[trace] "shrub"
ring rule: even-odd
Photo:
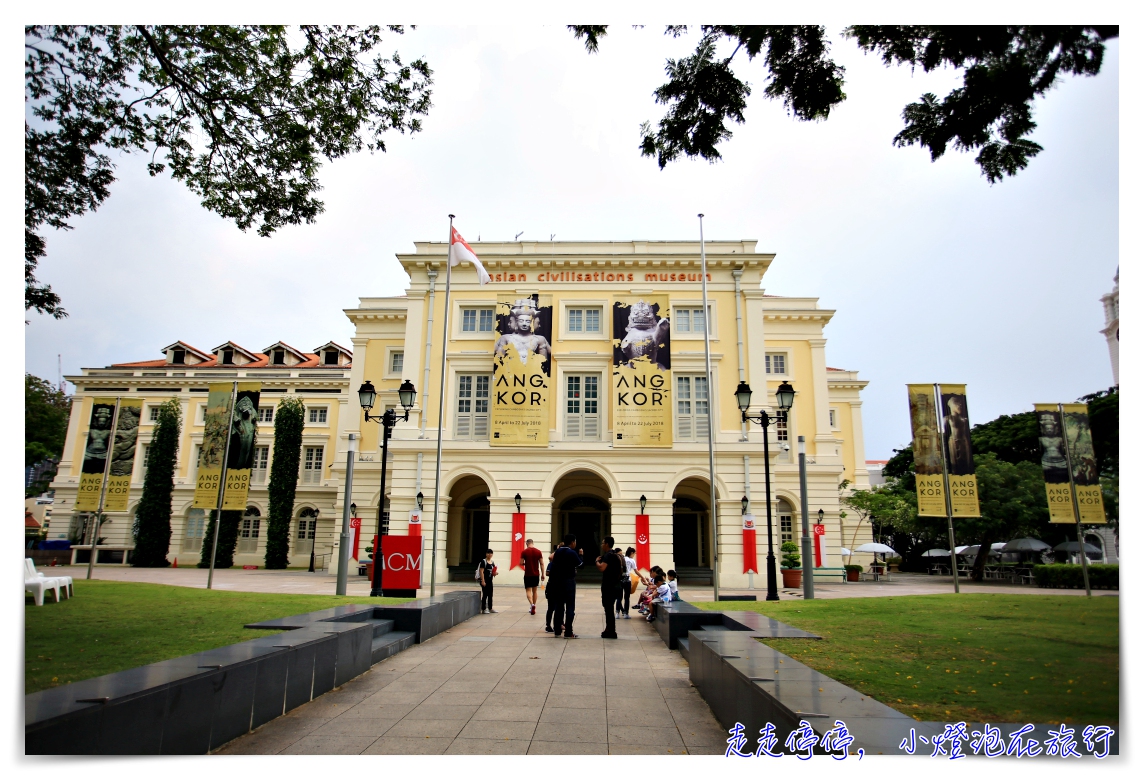
[[[171,535],[171,505],[181,426],[181,409],[177,400],[173,399],[159,406],[158,417],[147,458],[142,496],[136,512],[135,548],[131,563],[138,567],[166,567]]]
[[[786,542],[781,545],[780,549],[782,553],[781,568],[786,569],[797,569],[801,567],[801,559],[798,550],[798,546],[793,542]]]
[[[853,571],[862,572],[864,568],[862,565],[854,564],[846,564],[843,568],[847,571]]]
[[[1034,565],[1033,576],[1038,587],[1047,588],[1064,588],[1079,589],[1084,587],[1082,566],[1075,564],[1053,564],[1049,565]],[[1119,589],[1119,566],[1114,564],[1088,564],[1090,586],[1094,589]]]
[[[285,569],[288,565],[289,533],[297,486],[304,420],[304,404],[299,398],[285,397],[279,403],[275,413],[274,428],[274,454],[268,488],[269,511],[265,563],[266,569]]]

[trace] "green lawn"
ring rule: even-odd
[[[776,639],[764,643],[918,720],[1067,723],[1116,725],[1119,721],[1119,598],[1040,595],[951,594],[945,595],[743,603],[697,604],[707,609],[751,609],[822,636],[823,640]]]
[[[266,631],[242,628],[244,624],[353,603],[395,604],[409,599],[251,593],[211,590],[140,583],[76,580],[73,597],[55,605],[49,596],[43,607],[35,607],[29,595],[26,599],[25,620],[25,693],[32,692],[267,635]]]

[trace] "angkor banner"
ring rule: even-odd
[[[970,441],[970,426],[968,415],[965,385],[939,385],[943,423],[943,449],[946,460],[951,509],[953,517],[980,517],[980,510],[974,464]]]
[[[613,345],[612,415],[613,447],[671,447],[673,443],[670,330],[669,308],[666,299],[655,295],[617,300],[613,305],[612,331]]]
[[[143,403],[141,399],[124,399],[120,400],[118,414],[111,452],[111,461],[104,503],[104,511],[115,512],[127,512],[128,503]]]
[[[226,484],[224,490],[223,510],[245,510],[249,488],[252,469],[257,430],[258,409],[261,382],[238,383],[231,423],[230,436],[226,468]]]
[[[919,516],[945,517],[947,513],[945,498],[942,455],[934,387],[930,384],[907,384],[915,464],[915,477]]]
[[[1051,523],[1076,523],[1077,518],[1073,503],[1075,489],[1076,506],[1082,524],[1105,524],[1106,520],[1086,404],[1034,404],[1034,410],[1038,425],[1042,467],[1045,481]]]
[[[116,398],[97,398],[93,401],[86,444],[82,459],[80,480],[75,505],[76,511],[98,511],[99,503],[110,445],[116,405]]]
[[[209,383],[206,408],[204,414],[204,433],[197,468],[196,485],[193,504],[194,508],[217,509],[219,487],[222,478],[223,460],[227,431],[230,421],[230,406],[234,383]]]
[[[494,349],[492,400],[490,420],[490,443],[495,446],[531,446],[548,447],[550,421],[552,310],[551,304],[541,306],[539,295],[518,299],[511,304],[497,303],[497,338]]]

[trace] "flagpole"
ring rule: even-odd
[[[713,594],[715,601],[719,601],[718,521],[715,487],[714,442],[712,399],[718,397],[714,390],[712,379],[710,348],[710,329],[707,290],[707,269],[703,228],[703,216],[702,212],[699,216],[699,224],[701,251],[701,272],[704,326],[705,365],[707,386],[708,446],[709,463],[710,511],[712,522],[712,570]]]
[[[444,306],[441,370],[439,381],[438,417],[434,496],[432,545],[430,587],[430,597],[435,596],[436,567],[438,543],[439,495],[440,491],[444,397],[444,387],[448,341],[448,331],[450,315],[449,306],[452,260],[451,253],[454,215],[449,213],[449,238],[447,246],[446,275]]]
[[[231,431],[234,423],[234,409],[237,391],[237,381],[233,381],[227,413],[227,426],[222,458],[222,468],[216,503],[214,532],[206,588],[212,589],[219,537],[221,530],[221,518],[224,502]]]

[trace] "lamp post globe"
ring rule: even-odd
[[[752,391],[749,385],[744,381],[740,381],[735,391],[736,402],[741,412],[745,415],[750,405],[750,400],[752,395]]]
[[[399,401],[402,407],[406,410],[411,409],[415,403],[417,392],[414,386],[410,381],[405,379],[398,389]]]
[[[779,385],[776,391],[776,401],[780,410],[785,411],[789,410],[793,405],[795,394],[794,388],[789,383],[785,381]]]
[[[374,405],[377,393],[371,381],[367,380],[360,386],[358,393],[360,406],[368,413]]]

